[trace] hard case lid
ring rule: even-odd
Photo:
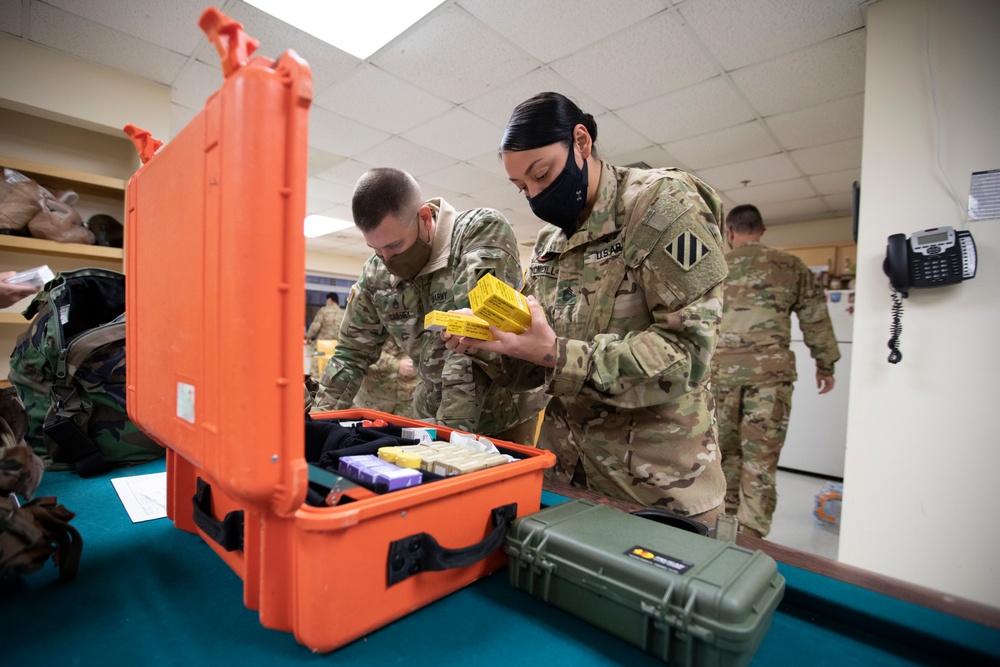
[[[302,505],[308,484],[304,454],[302,340],[305,316],[303,219],[305,211],[308,112],[312,96],[310,67],[291,50],[274,61],[261,57],[245,60],[257,45],[237,24],[212,8],[202,15],[201,25],[218,46],[227,78],[197,116],[161,150],[136,142],[145,163],[129,181],[126,194],[127,358],[127,402],[129,415],[146,433],[204,470],[211,482],[251,506],[285,515]]]

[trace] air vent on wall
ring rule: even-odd
[[[626,168],[647,169],[652,169],[651,165],[650,165],[643,161],[637,162],[625,165]]]

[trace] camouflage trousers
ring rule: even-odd
[[[748,533],[763,537],[769,533],[777,501],[776,474],[780,452],[785,440],[791,407],[792,382],[770,384],[739,386],[718,385],[713,387],[715,397],[722,465],[727,484],[725,500],[726,512],[737,516],[740,524]]]

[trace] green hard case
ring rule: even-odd
[[[770,626],[771,619],[784,591],[784,578],[778,573],[775,561],[766,554],[635,516],[586,500],[573,500],[517,519],[509,529],[505,549],[509,557],[509,572],[512,585],[556,607],[569,612],[676,666],[727,666],[748,664]]]

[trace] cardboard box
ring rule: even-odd
[[[487,308],[525,328],[531,325],[531,317],[526,298],[514,289],[491,274],[485,274],[478,280],[476,289],[480,296],[480,308]],[[472,307],[473,312],[481,317],[486,318],[479,314],[475,306]]]
[[[437,331],[446,331],[451,334],[484,340],[494,340],[490,331],[488,322],[477,317],[441,311],[431,311],[425,315],[424,328]]]

